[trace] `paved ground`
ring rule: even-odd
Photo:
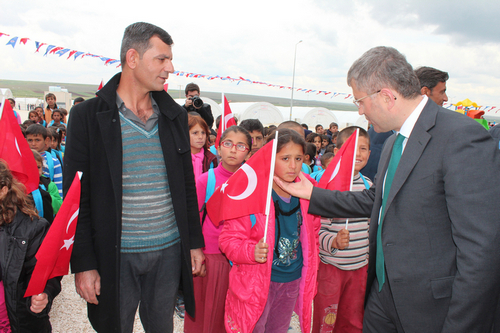
[[[73,333],[94,332],[87,318],[86,303],[75,291],[74,282],[74,275],[68,275],[63,278],[62,283],[62,291],[59,296],[55,299],[51,312],[51,321],[54,333]],[[184,322],[175,315],[174,315],[174,333],[183,332]],[[134,327],[134,332],[144,332],[144,331],[137,315]],[[291,325],[295,328],[295,332],[300,332],[298,322],[298,317],[294,314]]]

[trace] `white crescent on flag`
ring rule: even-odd
[[[69,221],[66,229],[66,233],[68,233],[69,228],[71,224],[76,218],[77,216],[78,218],[79,212],[79,207],[77,211],[75,211],[75,212],[71,217]]]
[[[18,152],[21,157],[22,155],[22,154],[19,147],[18,142],[16,137],[15,140],[15,145]]]
[[[229,128],[228,127],[228,123],[231,118],[233,118],[233,114],[231,113],[227,114],[226,114],[224,118],[225,125],[225,129]]]
[[[341,156],[330,178],[329,182],[331,182],[335,177],[338,173],[341,165],[342,158]]]
[[[257,177],[256,173],[250,165],[246,164],[245,164],[239,168],[246,174],[246,175],[248,179],[248,184],[246,189],[240,194],[236,196],[232,196],[228,195],[228,197],[234,200],[241,200],[245,199],[251,195],[253,193],[257,186]]]

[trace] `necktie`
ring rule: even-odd
[[[376,274],[379,284],[379,292],[381,291],[382,287],[385,282],[385,269],[384,271],[385,264],[383,250],[383,246],[381,238],[381,234],[386,204],[394,176],[402,154],[403,143],[405,136],[398,134],[394,143],[388,167],[383,190],[383,194],[382,207],[379,220],[379,224],[377,232],[376,270]]]

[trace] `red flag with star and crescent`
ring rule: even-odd
[[[63,203],[43,241],[36,255],[37,261],[24,297],[40,294],[44,291],[47,282],[50,278],[67,275],[69,271],[69,264],[73,246],[79,212],[81,188],[81,180],[82,172],[77,172],[70,188],[64,199]]]
[[[331,190],[347,191],[352,190],[352,182],[353,178],[356,154],[357,144],[359,129],[356,130],[344,143],[326,169],[319,182],[318,187]]]
[[[32,151],[22,133],[19,125],[9,102],[5,98],[3,105],[3,110],[0,121],[0,158],[6,162],[13,175],[17,180],[25,185],[27,193],[30,193],[38,188],[39,184],[39,174],[36,162]]]
[[[221,138],[223,132],[228,128],[236,124],[233,114],[231,110],[228,102],[224,94],[223,97],[223,101],[224,105],[223,110],[223,117],[221,117],[221,120],[219,124],[215,145],[217,147],[219,147],[220,138]]]
[[[216,189],[206,204],[207,212],[212,222],[218,227],[221,221],[257,213],[265,213],[266,207],[266,200],[268,189],[273,146],[273,141],[269,142],[260,149],[244,164],[224,183]]]

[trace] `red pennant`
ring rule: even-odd
[[[49,53],[49,54],[53,54],[58,51],[64,49],[63,47],[56,47],[52,49]]]
[[[167,93],[168,91],[168,83],[165,83],[164,85],[164,89]]]
[[[40,247],[36,255],[37,262],[33,272],[26,292],[24,297],[40,294],[44,291],[47,281],[51,278],[68,274],[70,258],[72,252],[79,211],[81,188],[80,178],[82,173],[78,172],[74,179],[70,188],[64,199],[63,203]]]
[[[269,184],[270,168],[272,157],[273,140],[269,142],[259,150],[229,178],[226,182],[216,189],[206,205],[208,215],[213,223],[218,226],[221,221],[257,213],[265,213],[267,193]]]
[[[347,191],[351,190],[354,167],[354,161],[356,154],[358,133],[360,129],[357,129],[344,143],[328,166],[320,180],[318,187],[331,190]]]
[[[100,85],[99,83],[98,91],[102,89],[103,87],[103,81],[102,79]]]
[[[0,158],[6,162],[13,175],[17,180],[25,185],[27,193],[30,193],[39,187],[39,174],[36,162],[32,151],[22,133],[9,101],[5,100],[3,107],[3,112],[0,121]]]
[[[234,125],[236,125],[233,114],[231,110],[228,102],[225,96],[224,97],[224,106],[223,113],[224,117],[222,118],[221,116],[221,120],[219,124],[215,145],[217,147],[219,147],[220,138],[223,132],[228,128]]]

